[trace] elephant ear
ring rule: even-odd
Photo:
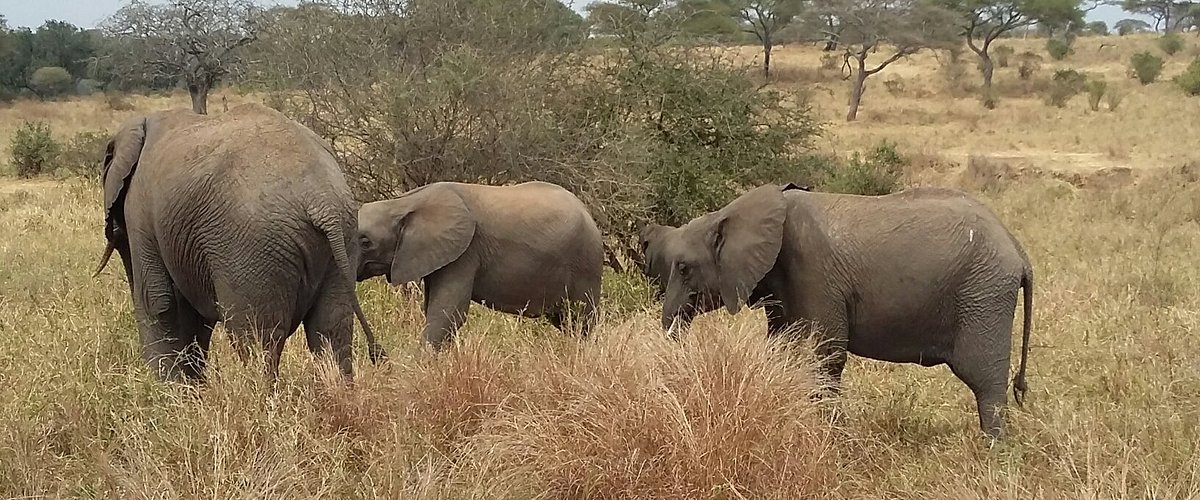
[[[718,270],[720,292],[722,301],[731,314],[736,314],[760,281],[775,264],[782,245],[783,227],[786,216],[786,205],[780,186],[768,185],[749,191],[714,214],[716,220],[710,240]]]
[[[140,118],[125,122],[107,144],[103,161],[101,178],[104,194],[105,233],[107,244],[93,277],[98,275],[106,266],[116,245],[128,237],[125,233],[124,198],[140,157],[145,141],[147,118]]]
[[[390,278],[393,285],[419,280],[459,258],[466,250],[472,241],[476,226],[475,219],[460,196],[449,189],[426,188],[409,195],[413,197],[410,211],[402,216],[397,225],[398,241],[392,264]]]
[[[123,211],[120,204],[127,190],[137,165],[145,142],[146,126],[146,118],[127,121],[107,144],[102,171],[102,179],[105,201],[105,226],[106,234],[110,239],[118,228],[117,224],[123,223]]]

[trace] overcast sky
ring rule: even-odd
[[[118,9],[127,0],[0,0],[0,15],[4,16],[11,27],[37,27],[49,19],[62,20],[86,28],[96,27],[99,23]],[[1088,20],[1102,20],[1108,23],[1110,27],[1117,21],[1131,16],[1115,6],[1103,6],[1089,13]],[[295,5],[298,0],[257,0],[262,5]],[[592,0],[575,0],[566,3],[578,11],[583,11],[583,7]]]

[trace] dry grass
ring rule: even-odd
[[[992,447],[979,435],[971,393],[946,370],[850,359],[842,398],[818,404],[807,397],[817,386],[807,354],[764,341],[761,313],[749,311],[733,318],[720,311],[700,318],[686,344],[663,342],[652,311],[607,320],[594,341],[580,345],[537,321],[520,321],[474,308],[461,347],[439,360],[419,350],[419,298],[374,282],[359,287],[369,317],[394,359],[384,367],[358,363],[357,385],[343,388],[293,340],[286,351],[279,391],[269,394],[259,381],[259,369],[238,364],[223,334],[215,342],[216,379],[197,391],[155,384],[142,367],[126,284],[114,269],[94,280],[88,276],[102,247],[99,193],[93,182],[0,180],[0,280],[0,497],[211,498],[253,497],[412,498],[1198,498],[1200,489],[1200,348],[1191,335],[1200,328],[1200,188],[1195,170],[1173,168],[1198,154],[1184,138],[1195,136],[1197,123],[1171,114],[1192,104],[1165,84],[1133,88],[1117,113],[1090,113],[1082,101],[1052,111],[1034,97],[1010,97],[989,113],[972,97],[949,98],[930,55],[921,55],[876,78],[859,123],[834,125],[827,147],[860,150],[888,137],[916,157],[911,183],[970,185],[1007,222],[1031,254],[1037,276],[1028,408],[1009,412],[1009,438]],[[132,112],[112,112],[99,97],[62,103],[20,103],[0,110],[0,144],[22,118],[43,117],[61,134],[113,126]],[[1095,39],[1084,38],[1063,65],[1103,73],[1117,82],[1129,55],[1154,40],[1129,36],[1098,52]],[[1144,173],[1134,183],[1109,189],[1082,189],[1037,172],[1070,160],[1069,171],[1124,164]],[[801,68],[790,76],[813,87],[815,104],[832,120],[843,114],[844,83]],[[789,47],[776,52],[780,67],[818,66],[819,50]],[[133,99],[137,111],[186,105],[186,97]],[[640,294],[611,288],[621,280],[608,280],[606,298],[627,311]],[[894,97],[881,88],[892,75],[905,81]],[[1006,175],[1006,161],[1032,167],[1025,176]],[[1015,41],[1017,52],[1041,49],[1040,41]],[[1191,57],[1175,56],[1165,70],[1168,77]],[[968,155],[976,155],[977,169],[961,173]]]

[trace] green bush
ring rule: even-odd
[[[1101,102],[1107,90],[1107,83],[1103,80],[1090,80],[1084,85],[1088,95],[1088,100],[1089,106],[1092,111],[1098,111]]]
[[[1010,59],[1016,51],[1011,46],[1005,45],[1000,45],[995,47],[992,51],[995,57],[995,62],[998,67],[1005,68],[1010,66]]]
[[[820,191],[866,195],[881,195],[891,193],[901,189],[904,170],[911,162],[896,150],[895,144],[885,141],[869,152],[865,157],[856,152],[844,166],[831,168],[819,186]]]
[[[1156,81],[1162,70],[1164,65],[1163,59],[1148,52],[1142,52],[1131,56],[1131,67],[1136,77],[1141,84],[1145,85]]]
[[[1019,61],[1018,72],[1019,79],[1024,80],[1028,80],[1040,69],[1043,58],[1039,55],[1029,51],[1021,53],[1018,57]]]
[[[1064,69],[1056,71],[1052,78],[1047,98],[1050,104],[1057,107],[1063,107],[1073,97],[1083,91],[1088,79],[1083,74],[1071,69]]]
[[[1123,91],[1116,87],[1114,87],[1107,90],[1105,97],[1108,109],[1111,112],[1116,110],[1122,102],[1125,95]]]
[[[44,99],[57,97],[65,94],[71,91],[73,87],[73,78],[65,68],[59,67],[44,67],[36,69],[29,78],[28,85],[38,96]]]
[[[1200,95],[1200,57],[1191,62],[1185,71],[1181,74],[1174,78],[1174,82],[1187,94],[1191,96],[1195,96]]]
[[[1157,44],[1160,49],[1169,56],[1178,53],[1184,49],[1184,39],[1178,33],[1168,33],[1157,39]]]
[[[18,176],[22,178],[30,178],[49,171],[57,159],[61,147],[53,138],[50,127],[42,121],[34,122],[24,121],[16,130],[11,141],[11,155],[12,163]]]
[[[1062,60],[1064,59],[1073,52],[1072,44],[1070,40],[1066,40],[1057,38],[1052,38],[1047,41],[1046,48],[1050,56],[1055,60]]]
[[[62,175],[88,177],[98,177],[101,169],[102,159],[110,134],[102,129],[95,131],[85,131],[77,133],[64,144],[58,157],[58,173]]]

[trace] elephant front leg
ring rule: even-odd
[[[426,295],[424,312],[426,320],[423,336],[436,353],[446,349],[446,344],[453,341],[454,335],[465,321],[469,309],[473,285],[473,269],[455,263],[425,278]]]

